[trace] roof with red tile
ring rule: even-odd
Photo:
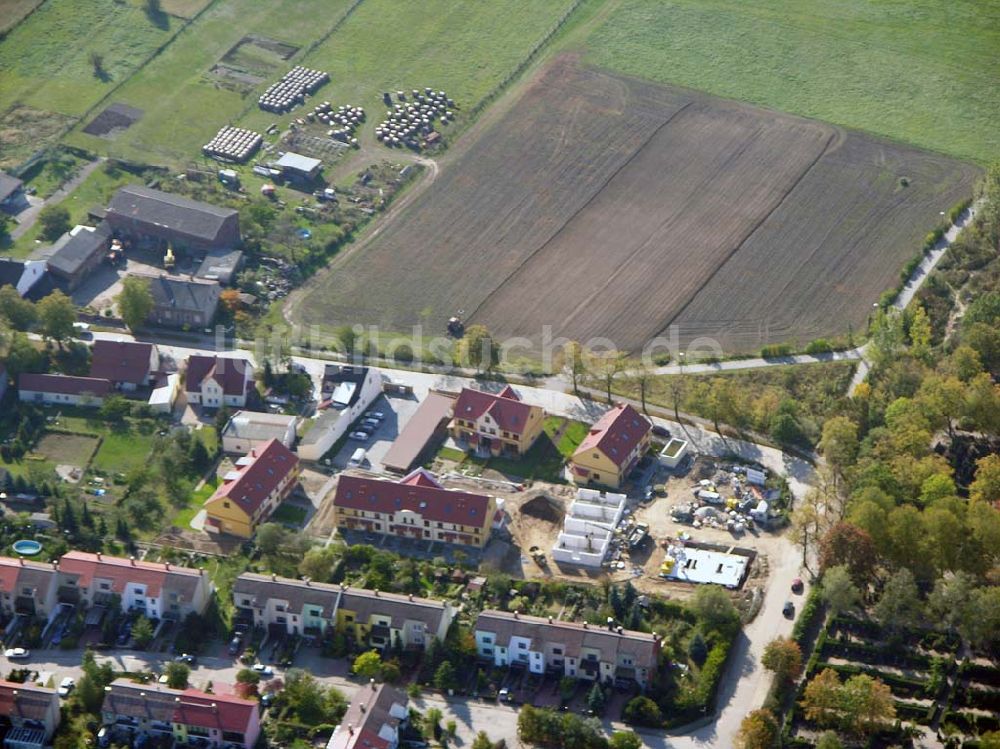
[[[426,520],[459,524],[481,528],[488,518],[490,500],[488,496],[446,489],[432,479],[428,481],[429,474],[419,475],[415,472],[408,477],[409,483],[342,474],[339,479],[334,499],[335,506],[346,508],[392,514],[405,509],[420,515]]]
[[[240,396],[245,394],[248,383],[251,378],[252,366],[246,359],[193,355],[188,358],[185,386],[186,392],[200,392],[203,382],[209,378],[214,379],[221,387],[225,395]]]
[[[116,383],[121,382],[139,385],[143,383],[149,374],[154,344],[140,342],[97,340],[92,347],[92,361],[90,373],[91,377],[106,379]]]
[[[463,388],[454,407],[454,417],[474,421],[486,413],[495,421],[499,429],[519,435],[524,431],[532,411],[536,408],[521,401],[517,393],[508,385],[498,395],[468,388]]]
[[[592,426],[588,434],[575,451],[574,456],[597,449],[620,467],[627,462],[633,450],[651,430],[651,423],[629,404],[620,404],[607,412]]]
[[[388,749],[389,741],[379,736],[380,732],[384,732],[387,737],[397,733],[401,720],[400,716],[406,716],[407,697],[402,691],[388,685],[374,683],[369,687],[363,686],[358,689],[338,727],[328,745],[328,749]]]
[[[223,498],[236,503],[251,518],[287,476],[298,467],[299,458],[276,439],[272,439],[261,447],[252,449],[240,462],[249,459],[242,467],[238,462],[236,478],[224,479],[210,498],[206,501],[206,505]]]
[[[53,700],[58,701],[55,690],[22,683],[0,680],[0,717],[16,716],[24,719],[39,720],[45,719],[51,707]]]
[[[71,551],[62,556],[59,565],[60,573],[78,576],[77,586],[89,588],[95,579],[111,581],[111,592],[122,594],[128,583],[145,584],[146,595],[157,599],[164,589],[181,594],[186,600],[190,601],[202,575],[201,570],[176,566],[168,563],[158,563],[115,557],[80,551]]]
[[[18,379],[18,387],[20,391],[50,393],[68,395],[88,395],[98,397],[103,397],[111,392],[111,384],[109,380],[87,377],[80,377],[56,374],[41,374],[21,373]]]
[[[209,694],[193,689],[187,689],[181,695],[174,712],[173,721],[179,723],[207,728],[217,728],[222,731],[246,733],[250,725],[254,713],[258,708],[257,703],[228,694]]]
[[[21,595],[21,589],[26,587],[32,589],[34,597],[39,600],[45,599],[57,571],[53,564],[33,562],[20,558],[0,557],[0,592],[15,595]]]

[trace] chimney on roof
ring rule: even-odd
[[[379,595],[379,590],[380,589],[376,588],[374,590],[374,596],[378,597]]]
[[[614,631],[614,621],[613,617],[607,617],[607,626],[609,630],[610,631]]]
[[[21,566],[24,566],[25,565],[25,561],[23,556],[19,556],[19,562]]]
[[[548,623],[551,624],[553,623],[553,618],[550,616],[548,616]]]
[[[132,566],[135,566],[136,564],[136,560],[135,556],[130,556],[130,562]]]
[[[170,569],[170,564],[169,562],[165,562],[165,570],[169,571]]]
[[[583,623],[583,627],[584,629],[588,629],[588,624],[585,620]]]
[[[374,678],[370,678],[370,685],[373,691],[376,689],[376,683]]]
[[[99,562],[102,558],[102,556],[101,552],[97,552],[96,555],[96,556]]]
[[[363,713],[367,712],[366,711],[366,706],[363,704],[361,704],[360,707],[360,711]]]
[[[277,577],[275,573],[272,573],[271,577],[272,581],[276,581],[276,579]]]
[[[311,580],[309,576],[306,576],[302,578],[306,586],[308,586],[311,584]]]
[[[622,626],[618,626],[617,629],[617,631],[619,635],[623,634],[623,630],[624,631]]]
[[[413,595],[411,592],[408,596],[408,600],[411,601],[413,601],[414,600]]]
[[[515,619],[519,619],[519,610],[515,610],[513,613],[514,620]]]
[[[213,713],[217,713],[218,712],[217,703],[212,701],[211,706]]]
[[[107,694],[108,693],[112,691],[112,687],[110,686],[105,686],[104,690]]]
[[[349,735],[353,735],[354,731],[353,726],[352,724],[348,724],[347,728]]]

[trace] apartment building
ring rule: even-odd
[[[272,439],[262,447],[251,449],[248,454],[238,459],[234,470],[226,474],[214,493],[205,503],[206,517],[204,526],[207,531],[225,533],[249,539],[256,530],[298,485],[299,469],[299,458],[277,439]]]
[[[657,635],[623,629],[612,622],[603,627],[581,622],[572,622],[486,609],[478,617],[474,628],[478,657],[497,666],[522,667],[533,673],[541,674],[548,673],[611,684],[635,682],[642,689],[648,687],[656,671],[660,650],[660,642]]]
[[[493,497],[467,492],[447,489],[429,472],[420,468],[398,481],[341,474],[333,501],[337,526],[344,529],[482,548],[488,541],[497,511],[496,501]]]
[[[512,387],[507,386],[500,392],[495,394],[463,387],[455,404],[453,417],[449,429],[455,441],[480,455],[518,457],[526,453],[533,445],[543,431],[544,409],[524,403]]]
[[[254,748],[260,734],[259,704],[255,701],[246,700],[224,691],[223,685],[216,685],[214,694],[192,689],[178,690],[156,683],[142,684],[120,677],[107,686],[102,708],[103,723],[121,731],[126,731],[134,736],[167,737],[172,736],[177,742],[188,743],[193,739],[207,741],[210,746]]]
[[[245,572],[236,579],[233,589],[234,603],[238,610],[257,625],[289,634],[322,633],[332,626],[352,635],[360,645],[378,648],[400,647],[424,650],[434,638],[443,642],[456,612],[450,605],[444,602],[404,595],[331,584]]]
[[[621,404],[607,411],[592,427],[570,459],[571,474],[576,483],[595,483],[619,489],[625,482],[629,474],[649,449],[652,427],[651,422],[629,404]]]

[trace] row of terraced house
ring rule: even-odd
[[[213,587],[204,570],[182,567],[167,563],[150,562],[81,551],[71,551],[51,563],[32,562],[21,558],[0,557],[0,608],[9,615],[17,614],[47,618],[62,604],[91,607],[117,605],[124,611],[139,611],[152,618],[181,620],[190,613],[203,613],[211,599]]]
[[[332,627],[352,635],[360,647],[426,649],[432,640],[443,641],[458,611],[446,602],[332,584],[250,573],[238,577],[233,588],[234,604],[241,615],[255,624],[283,634],[322,634]],[[647,689],[656,671],[660,654],[660,641],[657,635],[629,630],[609,621],[605,627],[493,610],[480,612],[474,628],[478,657],[498,667],[522,667],[533,673],[546,673],[605,683],[633,683]]]

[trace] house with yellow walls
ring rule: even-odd
[[[272,439],[262,447],[251,449],[249,453],[236,461],[235,469],[223,477],[223,481],[204,505],[206,516],[204,527],[207,532],[223,533],[249,539],[260,523],[264,522],[297,485],[299,473],[299,458],[277,439]]]
[[[490,496],[464,491],[447,489],[427,470],[418,468],[398,481],[344,474],[340,476],[333,500],[336,524],[340,528],[384,535],[482,548],[490,538],[497,512],[496,500]]]
[[[508,385],[500,393],[489,393],[464,387],[456,401],[449,431],[459,445],[484,457],[520,457],[530,449],[543,431],[544,411],[541,407],[524,403],[514,389]]]
[[[649,448],[652,426],[648,420],[629,404],[621,404],[609,410],[593,425],[585,439],[580,444],[570,460],[571,475],[575,483],[582,484],[593,483],[619,489],[625,482],[626,478]]]
[[[259,626],[286,634],[321,634],[332,627],[353,637],[360,646],[381,649],[397,646],[407,649],[426,649],[432,640],[443,641],[457,611],[447,602],[359,588],[245,572],[237,578],[233,587],[233,599],[239,616]]]

